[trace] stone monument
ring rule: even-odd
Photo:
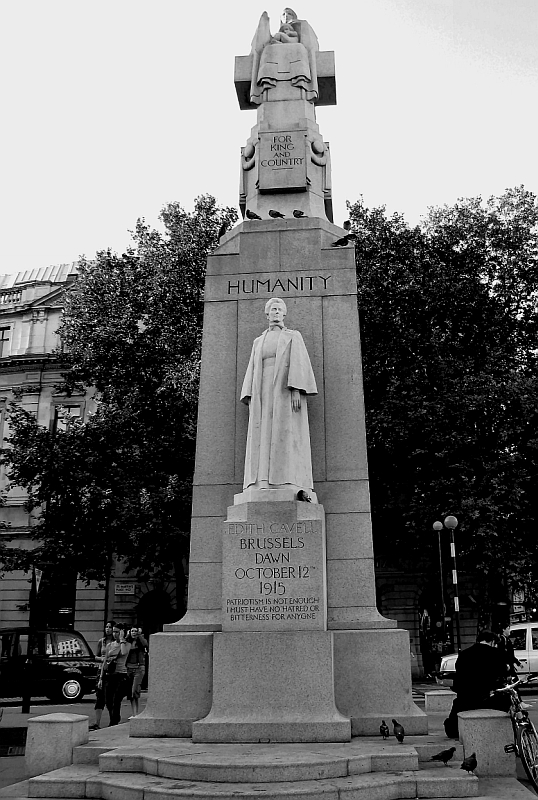
[[[269,17],[263,13],[248,56],[236,57],[235,84],[241,109],[257,109],[257,122],[240,156],[240,206],[245,220],[223,237],[207,266],[195,478],[193,496],[188,612],[183,618],[152,637],[149,697],[145,712],[131,721],[131,736],[191,737],[196,742],[339,742],[357,735],[377,734],[381,719],[397,718],[410,734],[427,733],[427,716],[412,702],[409,635],[377,612],[370,516],[354,247],[332,220],[329,145],[322,140],[315,118],[315,106],[336,104],[334,53],[320,51],[314,30],[287,8],[279,30],[271,36]]]

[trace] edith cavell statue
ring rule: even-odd
[[[271,489],[284,488],[311,491],[313,486],[310,442],[306,395],[317,395],[317,388],[308,353],[300,332],[285,328],[286,305],[281,298],[271,298],[264,307],[270,326],[261,336],[255,338],[241,393],[241,400],[249,406],[249,416],[244,475],[244,488]]]

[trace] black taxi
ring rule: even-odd
[[[101,663],[95,657],[89,645],[81,634],[73,630],[49,629],[33,629],[31,638],[29,627],[16,627],[12,628],[0,628],[0,697],[22,697],[29,681],[32,697],[44,696],[61,703],[79,701],[84,695],[94,691]]]

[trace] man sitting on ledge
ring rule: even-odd
[[[506,695],[498,694],[490,698],[490,691],[505,685],[507,676],[507,665],[502,653],[498,648],[496,635],[491,630],[483,630],[478,634],[476,643],[470,647],[460,652],[455,664],[456,674],[452,690],[458,695],[454,700],[449,716],[444,722],[444,726],[447,737],[452,738],[458,738],[458,713],[481,708],[491,708],[507,712],[511,701]]]

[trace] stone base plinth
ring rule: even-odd
[[[289,488],[262,489],[250,487],[242,492],[234,495],[234,505],[240,505],[245,503],[258,502],[292,502],[297,501],[297,495],[301,487]],[[310,502],[314,504],[318,503],[317,494],[311,490],[307,490],[307,493],[310,498]]]
[[[478,709],[459,713],[458,720],[459,738],[463,745],[465,758],[470,757],[472,753],[476,753],[477,763],[476,773],[479,777],[490,776],[516,776],[516,757],[514,753],[505,753],[504,746],[513,742],[513,734],[512,725],[509,714],[501,711],[490,709]]]
[[[192,726],[192,742],[349,742],[351,735],[350,721],[336,710],[334,699],[333,653],[333,634],[325,631],[291,631],[278,632],[214,633],[213,692],[213,704],[209,715]]]
[[[151,654],[151,666],[149,672],[148,701],[145,710],[130,722],[130,735],[134,737],[170,737],[187,738],[191,736],[193,721],[204,717],[211,709],[212,689],[212,671],[213,633],[161,633],[152,635],[150,640]]]
[[[26,777],[31,777],[72,764],[73,758],[73,748],[88,742],[88,717],[84,715],[64,713],[52,713],[29,719],[25,757]]]
[[[379,629],[377,630],[333,631],[334,643],[335,701],[340,712],[351,719],[353,736],[379,735],[380,720],[385,719],[390,727],[390,720],[396,718],[404,727],[408,734],[428,734],[427,715],[413,703],[408,631],[398,629]]]

